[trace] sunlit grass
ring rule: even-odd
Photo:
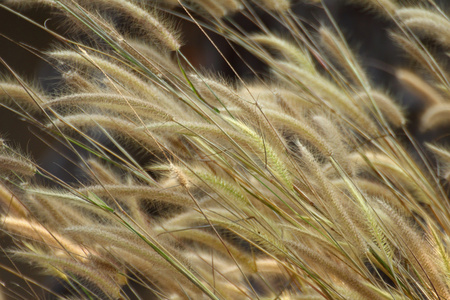
[[[45,54],[62,73],[63,83],[54,94],[46,94],[12,72],[10,80],[0,83],[0,97],[2,103],[73,150],[88,179],[73,185],[53,177],[57,189],[45,186],[33,177],[52,176],[1,140],[0,154],[2,230],[12,237],[17,247],[5,249],[10,260],[31,261],[67,285],[72,297],[94,299],[450,299],[450,269],[449,252],[450,214],[448,194],[450,155],[445,146],[420,145],[407,130],[409,119],[395,99],[371,80],[326,8],[322,7],[332,26],[308,29],[284,1],[192,1],[143,6],[137,2],[123,0],[105,1],[21,1],[2,3],[0,8],[20,12],[20,5],[52,5],[67,15],[68,24],[90,35],[91,41],[80,42],[52,33],[62,44]],[[446,63],[421,41],[423,36],[446,48],[448,18],[431,0],[419,7],[391,0],[377,1],[355,1],[392,20],[391,37],[415,62],[415,68],[397,70],[398,79],[424,100],[425,110],[420,119],[420,129],[425,132],[448,125],[450,96]],[[194,68],[183,54],[180,34],[174,29],[178,17],[199,25],[205,35],[215,32],[254,55],[270,68],[267,74],[248,81],[236,74],[230,81]],[[250,33],[233,21],[231,14],[242,14],[261,29],[259,33]],[[272,31],[261,18],[263,13],[283,28],[283,36]],[[112,17],[119,16],[131,25],[128,33]],[[437,166],[426,157],[433,152],[440,161]],[[78,148],[90,154],[77,153]]]

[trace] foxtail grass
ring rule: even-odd
[[[252,2],[233,0],[216,1],[198,0],[145,3],[141,1],[25,0],[2,3],[0,7],[29,20],[19,12],[23,5],[48,5],[67,16],[68,26],[88,40],[61,35],[35,23],[61,42],[50,51],[41,54],[60,71],[63,80],[56,92],[48,93],[11,71],[9,78],[0,82],[0,100],[3,105],[71,150],[84,174],[73,183],[58,178],[4,140],[0,140],[0,189],[1,229],[15,244],[2,250],[10,261],[32,263],[68,289],[65,295],[23,275],[32,292],[36,285],[58,297],[95,299],[450,299],[450,205],[448,189],[450,177],[450,150],[445,144],[423,143],[410,132],[412,119],[395,94],[377,85],[331,15],[324,1],[304,1],[322,8],[329,25],[309,24],[295,15],[289,1],[256,0]],[[409,67],[402,66],[393,72],[403,86],[422,101],[418,132],[436,132],[448,127],[450,118],[448,56],[428,44],[429,40],[447,50],[450,43],[448,15],[431,0],[418,5],[403,1],[354,1],[354,5],[361,5],[391,22],[390,37],[412,62]],[[183,52],[183,35],[176,30],[178,19],[194,23],[209,40],[236,75],[231,79],[195,68]],[[264,75],[254,71],[251,79],[241,77],[219,46],[210,37],[211,32],[222,36],[240,56],[242,48],[268,68]],[[258,28],[258,32],[246,31],[234,17],[244,16]],[[277,24],[283,34],[272,28],[266,18]],[[16,275],[23,271],[1,266]],[[7,282],[4,291],[16,292]],[[52,188],[43,179],[52,179]]]

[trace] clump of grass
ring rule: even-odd
[[[374,84],[337,26],[308,29],[290,10],[288,1],[192,1],[173,3],[150,9],[134,1],[20,1],[16,3],[52,5],[69,16],[70,25],[90,34],[93,43],[83,43],[53,34],[62,40],[60,47],[45,54],[61,67],[64,84],[56,94],[45,94],[13,73],[15,80],[0,82],[0,100],[34,125],[57,137],[74,151],[81,146],[90,155],[77,155],[88,179],[73,185],[54,178],[57,189],[42,185],[33,176],[49,177],[48,173],[1,140],[0,158],[2,230],[18,244],[5,252],[13,260],[31,261],[66,284],[73,297],[95,299],[450,299],[450,204],[448,194],[450,151],[443,146],[426,145],[441,163],[431,163],[424,151],[408,131],[408,117],[394,98]],[[417,63],[415,69],[401,69],[395,74],[406,87],[423,99],[425,110],[420,119],[422,130],[431,130],[448,125],[448,73],[442,60],[420,39],[424,36],[448,48],[447,17],[431,0],[422,7],[386,1],[357,1],[393,20],[392,37]],[[266,64],[270,71],[264,79],[243,80],[237,73],[233,83],[195,69],[185,57],[172,22],[177,16],[193,22],[208,34],[207,30],[223,35],[229,42],[245,49]],[[242,13],[261,29],[260,33],[245,32],[229,15]],[[133,37],[115,26],[111,13],[123,16],[138,29]],[[264,11],[288,33],[283,38],[270,30],[257,14]],[[144,162],[131,150],[136,148],[148,158]],[[1,3],[0,8],[13,10]]]

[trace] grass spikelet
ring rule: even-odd
[[[54,99],[45,103],[43,107],[61,106],[66,107],[72,105],[84,105],[103,108],[118,112],[128,110],[132,113],[138,113],[143,115],[141,116],[161,121],[168,121],[173,120],[173,116],[166,112],[162,109],[146,101],[137,98],[118,95],[117,94],[97,93],[84,93],[80,94],[69,95]]]
[[[352,195],[358,205],[358,215],[363,215],[363,220],[366,225],[371,237],[372,241],[377,247],[370,248],[374,251],[378,251],[380,256],[384,258],[387,261],[391,261],[393,254],[393,250],[389,243],[381,225],[379,221],[379,217],[376,212],[376,211],[371,205],[366,195],[365,195],[359,190],[357,185],[352,181],[350,176],[341,167],[335,160],[332,160],[333,165],[337,170],[341,177],[344,181],[347,187],[349,194]]]
[[[215,285],[215,292],[219,295],[227,295],[221,297],[226,297],[232,299],[237,299],[243,297],[249,298],[251,294],[247,290],[243,282],[239,276],[239,272],[237,268],[230,267],[228,260],[222,261],[221,256],[213,256],[208,253],[197,252],[199,253],[194,253],[188,256],[196,265],[201,266],[199,275],[203,278],[210,284]],[[216,272],[216,268],[223,270],[223,272]]]
[[[427,148],[431,150],[437,157],[439,164],[443,166],[443,172],[439,175],[449,182],[450,182],[450,153],[447,149],[440,147],[435,146],[430,144],[426,144]]]
[[[27,219],[7,216],[2,219],[1,222],[2,226],[11,232],[38,243],[43,247],[44,246],[48,247],[55,253],[59,253],[59,256],[66,257],[73,256],[82,261],[86,256],[86,250],[81,247],[69,239],[60,234],[51,231],[38,223],[28,221]]]
[[[339,129],[332,121],[327,118],[323,116],[313,116],[313,121],[318,124],[324,137],[328,144],[328,148],[333,149],[328,155],[331,156],[341,165],[346,173],[350,174],[354,173],[353,167],[347,159],[349,151],[344,143],[343,144],[344,139]]]
[[[422,131],[426,131],[439,128],[444,126],[450,124],[450,103],[443,103],[441,104],[436,104],[429,107],[425,111],[421,117],[420,122],[421,126],[420,127]]]
[[[397,242],[400,246],[404,255],[409,258],[409,262],[414,266],[416,272],[422,277],[424,282],[433,286],[433,288],[429,290],[430,296],[436,291],[438,297],[448,298],[450,296],[448,287],[445,282],[446,276],[444,276],[442,268],[443,264],[432,257],[434,252],[429,245],[422,240],[414,229],[405,222],[401,216],[396,213],[393,209],[381,203],[383,206],[385,212],[392,222],[392,230],[399,232],[398,237],[402,237]]]
[[[214,223],[224,227],[233,232],[238,236],[249,242],[256,247],[270,254],[275,257],[285,257],[287,250],[284,244],[270,233],[263,232],[259,231],[257,227],[251,228],[253,227],[242,226],[236,223],[220,218],[211,218]]]
[[[142,8],[133,1],[123,0],[96,0],[87,2],[90,5],[101,7],[107,4],[110,9],[114,9],[121,13],[132,20],[134,24],[140,26],[142,31],[146,34],[154,38],[169,50],[176,51],[182,46],[176,34],[168,22],[163,22],[161,17]]]
[[[258,153],[260,158],[263,162],[267,160],[267,164],[270,169],[274,172],[275,177],[281,180],[286,188],[290,189],[292,185],[292,180],[288,170],[289,170],[286,164],[280,157],[276,152],[272,146],[266,142],[254,131],[243,123],[235,120],[229,119],[230,122],[234,125],[255,144],[255,150],[258,149],[260,153]]]
[[[57,2],[56,4],[55,1],[51,0],[5,0],[5,3],[9,5],[20,6],[25,6],[25,7],[38,4],[40,5],[57,6]]]
[[[50,128],[56,127],[62,129],[67,128],[67,130],[75,128],[85,129],[88,128],[100,128],[113,131],[122,135],[122,137],[134,139],[140,141],[150,148],[158,148],[157,143],[151,136],[139,129],[139,126],[133,123],[117,117],[110,116],[106,116],[99,114],[76,114],[54,121],[50,124],[46,125]]]
[[[450,274],[450,259],[449,252],[446,247],[446,246],[439,235],[437,231],[431,226],[428,227],[429,233],[429,238],[431,246],[435,249],[435,254],[440,258],[438,263],[442,263],[442,267],[445,277],[444,279],[447,284],[448,285]]]
[[[375,91],[370,91],[370,93],[362,92],[356,96],[361,99],[366,103],[368,107],[373,107],[372,100],[376,106],[382,114],[386,121],[395,128],[399,128],[406,124],[406,119],[402,110],[390,97],[383,93]]]
[[[114,90],[116,93],[118,88],[125,88],[125,92],[139,96],[145,99],[149,99],[153,101],[157,101],[161,103],[165,103],[164,99],[168,100],[170,99],[159,90],[155,89],[153,85],[146,82],[141,78],[133,73],[131,70],[127,69],[126,65],[121,65],[119,62],[115,63],[94,55],[85,56],[73,51],[64,50],[60,51],[54,51],[49,53],[48,55],[56,59],[61,61],[73,63],[78,66],[83,66],[101,73],[108,76],[107,81],[113,80]],[[115,82],[119,82],[118,86]],[[129,88],[133,86],[133,90]]]
[[[304,146],[298,142],[296,143],[304,158],[303,160],[311,174],[317,181],[320,188],[320,194],[322,198],[320,205],[325,207],[326,211],[334,222],[341,223],[342,229],[351,233],[347,235],[342,232],[341,235],[350,239],[350,241],[355,243],[360,255],[366,251],[365,242],[357,228],[346,211],[345,211],[340,199],[338,198],[338,194],[334,187],[329,183],[328,179],[324,176],[320,166],[315,158]]]
[[[93,240],[97,245],[103,245],[106,251],[111,251],[117,260],[130,265],[137,270],[146,274],[151,279],[162,281],[161,283],[166,284],[175,288],[174,279],[181,282],[183,286],[196,290],[195,286],[187,279],[179,274],[176,269],[154,251],[141,239],[126,229],[115,227],[98,226],[94,227],[80,226],[67,228],[65,232],[76,239],[82,241],[87,237]],[[161,269],[161,272],[154,273],[155,268]],[[182,258],[178,253],[174,253],[179,257]],[[164,280],[169,280],[165,283]],[[162,277],[160,276],[166,274]]]
[[[72,222],[77,223],[76,217],[80,217],[76,210],[70,209],[67,204],[63,205],[61,199],[57,199],[55,202],[55,198],[47,197],[43,197],[42,194],[34,193],[30,193],[26,202],[31,211],[36,219],[44,223],[47,227],[56,226],[66,226]],[[77,221],[82,222],[84,218],[82,218]]]
[[[387,186],[380,183],[375,182],[365,179],[353,179],[354,183],[356,184],[358,188],[361,192],[369,197],[369,199],[382,199],[389,205],[393,207],[399,212],[405,210],[404,204],[397,198],[394,192]],[[347,184],[344,180],[340,179],[332,182],[333,184],[340,189],[345,190],[348,188]]]
[[[277,110],[281,107],[286,115],[294,117],[301,117],[306,110],[317,108],[318,103],[303,93],[297,91],[295,92],[278,86],[268,87],[257,85],[255,86],[247,86],[238,92],[245,98],[249,97],[251,98],[258,99],[259,103],[264,107],[264,113],[268,110]],[[301,107],[301,109],[292,109],[295,107]]]
[[[435,154],[438,156],[439,160],[440,160],[445,163],[450,163],[450,151],[449,153],[448,149],[443,149],[445,148],[434,146],[436,145],[427,144],[426,146]]]
[[[95,159],[88,159],[87,163],[91,172],[89,173],[93,179],[94,180],[103,184],[119,184],[121,180],[120,179],[112,170]]]
[[[168,137],[184,135],[185,136],[196,137],[210,142],[215,141],[220,141],[226,144],[231,143],[236,143],[240,146],[247,149],[255,150],[255,145],[253,140],[249,140],[246,135],[230,128],[226,128],[226,132],[224,129],[214,125],[197,122],[183,122],[183,124],[177,124],[173,122],[169,122],[165,123],[150,123],[136,129],[144,134],[146,130]]]
[[[189,2],[193,3],[192,4],[200,9],[205,11],[216,18],[221,18],[225,16],[228,12],[227,6],[220,2],[221,1],[205,0],[190,0]]]
[[[127,249],[113,246],[108,246],[108,251],[110,251],[116,259],[125,263],[126,263],[132,274],[143,274],[148,282],[157,286],[160,293],[165,294],[170,293],[175,295],[174,298],[179,298],[187,294],[193,296],[201,297],[200,291],[187,280],[179,275],[177,271],[159,263],[156,257],[152,259],[134,254]]]
[[[279,0],[281,1],[273,0],[257,0],[257,2],[263,6],[263,7],[275,12],[282,13],[289,9],[291,4],[289,0]]]
[[[349,271],[346,267],[335,262],[331,262],[324,257],[321,253],[318,253],[312,249],[306,247],[300,243],[288,242],[289,246],[293,248],[293,250],[297,252],[299,257],[305,257],[309,261],[319,265],[322,270],[327,273],[334,276],[339,280],[343,280],[348,288],[360,294],[363,298],[368,299],[386,299],[381,295],[374,291],[371,287],[366,285],[359,278],[358,280],[358,275],[353,272]]]
[[[171,165],[171,170],[173,174],[174,174],[178,184],[182,187],[186,189],[190,183],[188,178],[182,168],[179,167],[172,164]]]
[[[429,75],[433,77],[438,82],[448,86],[446,77],[445,72],[440,64],[434,56],[420,43],[413,37],[408,36],[404,36],[400,34],[395,33],[391,33],[391,36],[394,40],[402,49],[408,53],[410,57],[418,62],[422,68],[427,70]]]
[[[51,255],[20,251],[16,251],[13,253],[23,259],[36,262],[43,266],[47,266],[55,271],[55,273],[65,273],[68,278],[74,280],[75,282],[79,281],[73,276],[80,276],[86,279],[93,283],[104,293],[111,299],[116,299],[120,297],[120,286],[111,278],[116,274],[107,274],[97,269],[81,263],[73,259],[67,258],[58,258]],[[82,283],[79,284],[83,287]]]
[[[0,82],[0,98],[7,103],[14,103],[18,105],[24,109],[35,112],[40,111],[39,106],[45,99],[39,92],[35,91],[28,87],[24,88],[25,87],[21,85],[16,83]]]
[[[67,72],[63,73],[63,77],[67,84],[73,87],[75,90],[87,92],[94,92],[99,89],[98,87],[86,78],[81,75],[75,71],[74,70],[70,70]]]
[[[15,173],[19,175],[28,176],[33,176],[37,170],[33,163],[32,163],[23,156],[19,154],[7,153],[11,151],[0,151],[0,173]]]
[[[431,11],[423,8],[401,8],[396,11],[396,16],[402,21],[404,26],[414,31],[418,31],[435,38],[445,46],[450,46],[450,35],[447,29],[450,25],[450,21],[444,16],[436,12]]]
[[[156,74],[164,74],[166,73],[180,75],[180,69],[171,58],[169,53],[167,53],[164,51],[156,48],[150,44],[139,40],[133,39],[127,39],[127,43],[136,51],[138,55],[137,58],[144,57],[143,62],[150,70]]]
[[[368,80],[365,76],[365,72],[364,72],[353,54],[348,47],[339,37],[326,27],[322,27],[318,30],[320,35],[322,44],[326,50],[334,59],[337,63],[339,65],[344,69],[346,74],[352,79],[353,83],[359,85],[364,86],[368,86]]]
[[[354,161],[356,168],[362,170],[373,171],[373,168],[385,176],[393,184],[398,188],[403,190],[405,194],[413,193],[417,202],[430,203],[430,195],[426,194],[424,189],[420,186],[420,182],[411,170],[408,169],[397,163],[390,157],[380,154],[368,152],[362,156],[359,154],[351,155],[350,159]],[[368,159],[370,162],[369,166],[364,158]]]
[[[290,76],[281,78],[283,81],[287,81],[296,85],[300,82],[300,86],[305,88],[308,93],[312,94],[314,98],[331,103],[335,108],[339,110],[339,115],[345,115],[359,126],[364,127],[366,131],[373,134],[377,132],[375,127],[365,114],[361,113],[360,108],[353,103],[353,100],[349,98],[345,95],[346,91],[341,90],[331,82],[321,76],[315,76],[304,70],[302,70],[287,63],[279,61],[275,65],[280,68],[281,72],[277,70],[280,76],[286,76],[286,74],[290,74]]]
[[[305,120],[298,118],[291,117],[281,113],[275,110],[265,110],[265,113],[269,119],[275,126],[280,127],[291,130],[299,137],[306,140],[316,147],[322,153],[327,156],[331,155],[333,151],[329,145],[313,127]]]
[[[440,104],[444,103],[444,99],[436,89],[435,89],[428,83],[414,73],[407,70],[397,70],[396,75],[399,80],[410,89],[415,93],[424,101],[429,105]]]
[[[253,258],[245,251],[225,241],[221,240],[217,238],[216,234],[212,234],[201,230],[196,229],[184,228],[166,228],[169,234],[177,239],[187,240],[188,241],[193,242],[199,245],[199,248],[202,245],[210,248],[214,248],[216,253],[222,253],[223,256],[228,257],[232,256],[234,260],[238,263],[240,267],[244,269],[248,272],[255,272],[255,263]]]
[[[227,12],[227,14],[234,13],[243,9],[244,5],[242,4],[240,0],[222,0],[224,1],[220,1],[225,8],[226,6]]]
[[[218,176],[210,172],[203,171],[199,170],[195,170],[195,175],[199,177],[203,181],[211,188],[217,192],[221,192],[224,193],[226,200],[232,202],[236,202],[236,206],[241,208],[244,206],[249,205],[249,201],[245,195],[241,187],[239,187],[237,183],[231,181],[226,179],[222,176]]]
[[[264,34],[254,34],[249,38],[254,42],[260,45],[269,47],[277,51],[288,61],[294,64],[303,69],[305,69],[313,73],[317,72],[316,71],[314,65],[310,56],[305,50],[291,42],[285,39],[277,37],[275,34],[266,35]]]
[[[199,89],[203,94],[208,96],[208,100],[216,102],[219,101],[219,105],[227,107],[227,103],[238,106],[243,112],[247,114],[248,120],[252,123],[254,127],[259,129],[273,144],[278,149],[283,148],[281,140],[277,132],[268,122],[263,113],[259,108],[259,106],[255,99],[247,99],[243,98],[230,86],[228,86],[218,80],[207,78],[199,78],[194,75],[194,80],[199,80]]]
[[[60,202],[64,202],[72,204],[75,206],[82,206],[89,207],[87,200],[69,191],[58,189],[53,189],[45,188],[39,186],[35,187],[30,187],[25,190],[33,196],[38,198],[41,197],[47,199],[45,200],[55,199]],[[91,207],[92,210],[96,208]]]
[[[4,212],[5,212],[9,215],[20,217],[26,217],[30,214],[29,213],[26,206],[22,203],[20,198],[15,195],[11,190],[7,188],[8,187],[0,183],[0,206]]]

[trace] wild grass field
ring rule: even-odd
[[[18,45],[47,63],[57,75],[50,87],[14,70],[4,59],[0,83],[0,101],[3,110],[21,120],[56,157],[66,158],[55,170],[33,157],[33,142],[26,151],[15,145],[13,135],[0,139],[0,217],[2,237],[3,273],[12,275],[0,279],[4,299],[408,299],[450,299],[450,204],[449,200],[450,158],[448,139],[450,120],[450,78],[449,73],[450,23],[446,5],[430,0],[363,0],[341,1],[359,11],[359,21],[348,24],[346,17],[336,18],[336,1],[242,0],[151,0],[8,0],[0,3],[0,9],[21,19],[53,37],[53,45],[45,51],[17,41]],[[50,8],[55,16],[43,22],[28,18],[26,12],[38,7]],[[192,31],[199,32],[207,51],[182,45],[197,46]],[[384,52],[375,58],[366,56],[362,50],[374,47]],[[362,15],[374,26],[384,26],[370,30]]]

